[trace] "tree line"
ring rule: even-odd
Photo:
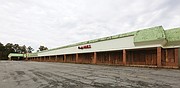
[[[0,59],[3,60],[7,60],[8,59],[8,55],[11,53],[17,53],[21,54],[26,53],[31,53],[35,50],[30,46],[27,47],[26,45],[19,46],[21,45],[18,44],[9,43],[5,44],[5,45],[0,42]],[[37,51],[40,52],[38,51],[48,50],[48,48],[44,46],[40,46]]]

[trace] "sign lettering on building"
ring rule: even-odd
[[[78,46],[78,49],[87,49],[91,48],[91,45],[86,45],[82,46]]]

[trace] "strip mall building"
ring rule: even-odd
[[[96,64],[114,65],[135,66],[159,67],[177,68],[180,67],[180,28],[176,28],[172,29],[164,30],[162,26],[156,26],[158,27],[154,27],[140,30],[133,32],[126,33],[113,36],[106,37],[88,41],[78,43],[52,49],[49,50],[36,53],[28,54],[22,56],[25,58],[29,61],[51,62],[77,63]],[[10,54],[9,57],[12,58],[14,54]]]

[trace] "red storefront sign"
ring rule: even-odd
[[[91,45],[86,45],[82,46],[78,46],[78,49],[87,49],[91,48]]]

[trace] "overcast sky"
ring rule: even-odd
[[[162,25],[166,29],[180,27],[180,0],[0,0],[0,41],[4,44],[9,43],[7,42],[13,43],[17,43],[21,45],[26,44],[24,45],[31,46],[36,49],[41,45],[47,46],[48,48],[52,48],[59,47],[65,45],[88,40],[112,35],[119,34],[145,28]]]

